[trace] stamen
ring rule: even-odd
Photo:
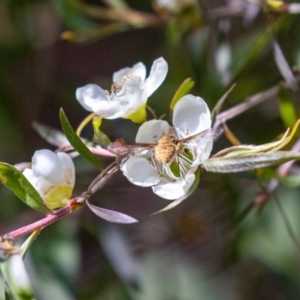
[[[128,81],[133,78],[135,77],[131,75],[126,75],[122,77],[121,81],[121,85],[120,86],[117,82],[113,82],[111,85],[110,91],[108,90],[105,91],[106,95],[108,96],[109,100],[113,101],[116,95],[121,91],[123,87],[126,83]]]

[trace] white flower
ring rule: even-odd
[[[172,13],[177,14],[181,12],[184,8],[194,6],[197,4],[195,0],[156,0],[155,2],[155,6],[159,9],[164,9]]]
[[[195,179],[194,173],[199,165],[203,163],[209,156],[213,145],[213,140],[210,128],[211,126],[211,117],[210,112],[205,102],[202,98],[191,95],[186,95],[177,102],[174,108],[173,117],[173,128],[166,121],[160,120],[152,120],[144,123],[140,127],[136,137],[136,143],[145,143],[156,144],[155,148],[150,148],[142,151],[138,148],[127,160],[121,168],[125,176],[134,184],[145,187],[152,186],[154,193],[166,199],[172,200],[177,199],[185,195],[193,183]]]
[[[28,180],[34,187],[49,208],[53,209],[61,207],[67,204],[72,194],[72,192],[75,182],[75,168],[72,159],[65,153],[54,153],[49,150],[40,150],[35,152],[32,161],[32,165],[31,169],[25,169],[23,173]]]
[[[136,64],[131,68],[124,68],[113,74],[113,83],[110,92],[106,91],[96,84],[91,84],[81,87],[76,90],[76,98],[86,110],[96,113],[98,116],[109,119],[113,119],[121,117],[128,118],[139,109],[143,109],[143,115],[141,118],[145,119],[145,107],[147,99],[161,84],[165,78],[168,70],[167,62],[161,57],[153,62],[148,79],[146,76],[146,69],[143,63],[140,62]]]

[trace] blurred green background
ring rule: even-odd
[[[244,0],[184,1],[171,1],[173,8],[161,6],[162,1],[109,0],[105,1],[49,0],[2,0],[0,7],[0,160],[13,164],[30,160],[35,150],[44,148],[55,149],[39,137],[31,125],[34,120],[60,130],[58,112],[62,106],[74,128],[88,115],[75,99],[75,89],[88,83],[96,83],[109,90],[113,72],[141,61],[149,68],[156,58],[163,56],[169,64],[169,71],[165,82],[150,98],[148,103],[159,116],[167,112],[171,98],[182,81],[191,76],[196,83],[191,93],[204,97],[211,109],[233,82],[237,85],[226,101],[224,109],[234,106],[250,96],[286,81],[273,54],[273,40],[277,41],[289,65],[297,75],[300,64],[300,15],[274,12],[272,8]],[[272,299],[300,299],[300,249],[295,241],[300,238],[300,225],[299,180],[280,183],[273,195],[262,205],[253,205],[257,195],[275,175],[274,169],[259,175],[253,172],[225,175],[202,173],[199,187],[193,195],[176,208],[163,214],[149,217],[153,213],[170,203],[154,195],[150,189],[133,186],[120,173],[91,199],[103,207],[123,212],[138,219],[139,223],[131,225],[114,225],[101,220],[84,208],[42,231],[32,246],[25,260],[28,272],[38,299],[106,299],[185,300],[194,299],[225,300]],[[286,129],[286,120],[277,96],[226,123],[243,144],[256,144],[270,142]],[[8,190],[0,186],[0,235],[40,219],[42,215],[26,207]],[[119,138],[133,141],[138,127],[124,119],[105,121],[102,128],[112,140]],[[77,175],[74,195],[82,193],[98,172],[83,159],[75,158]],[[299,114],[299,90],[285,90],[290,106]],[[214,146],[213,153],[231,145],[223,136]],[[91,140],[93,128],[86,128],[83,135]],[[300,170],[295,166],[293,171],[296,176]],[[108,164],[110,159],[102,159]]]

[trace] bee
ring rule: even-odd
[[[112,143],[108,145],[108,150],[119,156],[138,155],[142,154],[143,151],[153,149],[152,161],[158,171],[160,175],[166,173],[170,177],[174,177],[170,168],[173,162],[176,162],[179,167],[180,176],[184,177],[187,171],[191,165],[193,161],[191,158],[191,154],[188,146],[189,143],[196,142],[202,139],[202,140],[211,136],[211,129],[207,129],[207,130],[200,132],[188,137],[181,139],[177,139],[175,135],[171,134],[167,134],[162,136],[156,143],[141,143],[129,144],[125,141],[123,139],[119,139]]]

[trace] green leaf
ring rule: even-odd
[[[73,29],[78,30],[93,28],[94,25],[92,21],[87,18],[83,15],[80,3],[80,1],[67,0],[63,0],[59,1],[51,0],[51,1],[59,15],[64,21],[67,25],[69,27]]]
[[[42,229],[38,229],[34,231],[33,231],[27,239],[22,245],[20,249],[21,249],[22,252],[21,253],[22,258],[24,259],[27,253],[27,252],[35,239],[36,239],[39,234],[41,230]]]
[[[48,214],[53,213],[47,207],[42,199],[39,194],[27,179],[22,173],[12,166],[6,163],[0,163],[0,181],[8,188],[13,191],[15,195],[27,205],[34,209]]]
[[[296,134],[299,126],[300,124],[300,120],[298,120],[295,124],[290,134],[289,133],[289,128],[283,135],[280,140],[260,145],[242,145],[225,148],[214,155],[214,158],[222,156],[223,158],[248,156],[256,154],[260,154],[263,152],[273,151],[274,152],[281,149],[286,146],[291,142],[293,138]]]
[[[6,286],[7,291],[6,292],[8,299],[21,300],[29,300],[36,299],[27,273],[21,256],[17,254],[12,255],[5,261],[0,264],[1,271],[3,276],[5,280]],[[11,295],[14,298],[10,298]]]
[[[279,151],[277,152],[271,152],[252,155],[243,156],[227,157],[220,157],[207,159],[202,165],[206,170],[210,172],[223,173],[232,173],[252,170],[276,165],[284,163],[293,160],[300,160],[300,153],[296,153],[287,151]]]
[[[228,96],[232,91],[235,88],[236,84],[234,84],[228,89],[230,90],[226,91],[218,101],[217,103],[213,109],[211,113],[212,123],[213,125],[217,116],[221,110],[224,103]]]
[[[94,135],[93,140],[96,144],[97,143],[102,146],[107,147],[111,142],[109,138],[100,130],[100,127],[102,123],[102,118],[100,117],[95,117],[93,120]]]
[[[170,110],[173,111],[175,104],[185,95],[192,89],[195,83],[195,82],[192,78],[188,78],[183,81],[183,82],[179,87],[175,93],[170,104]]]
[[[280,179],[281,182],[287,186],[291,188],[295,188],[300,186],[300,175],[289,175],[287,176],[286,176]]]
[[[270,47],[270,40],[272,36],[273,32],[270,26],[269,30],[265,30],[261,33],[259,33],[259,37],[252,37],[256,39],[254,40],[249,36],[243,38],[241,42],[237,44],[235,52],[233,55],[234,58],[233,63],[233,67],[232,65],[234,78],[237,78],[241,74],[245,73],[245,70],[249,68],[253,63],[253,62],[258,60],[264,53],[264,49],[265,50]]]
[[[294,126],[294,125],[297,120],[297,116],[295,108],[293,104],[288,90],[282,85],[281,84],[279,91],[279,104],[280,114],[283,121],[286,126],[286,127],[290,127]]]
[[[88,148],[77,135],[76,133],[70,124],[62,108],[60,111],[60,120],[62,128],[63,131],[71,145],[73,146],[75,150],[87,160],[99,169],[101,170],[102,168],[100,163],[96,156],[91,152]]]

